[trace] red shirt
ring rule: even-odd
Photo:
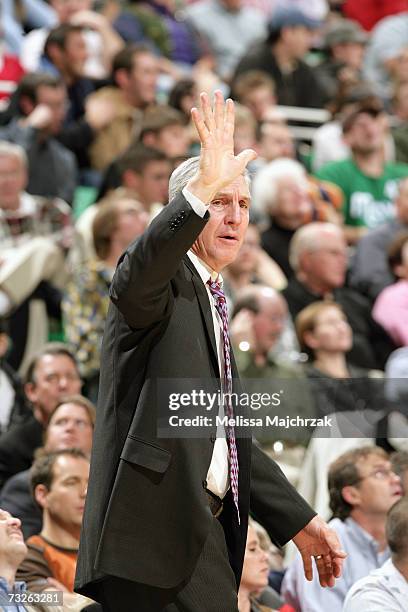
[[[21,65],[17,57],[13,55],[5,54],[0,59],[0,100],[4,100],[8,99],[15,89],[17,84],[24,74],[24,70]]]
[[[358,21],[365,30],[370,31],[376,24],[380,20],[385,17],[403,12],[408,10],[408,0],[346,0],[342,7],[342,11],[345,17]]]

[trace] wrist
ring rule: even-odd
[[[209,204],[216,194],[218,190],[218,186],[207,184],[201,180],[199,176],[196,176],[191,179],[186,186],[186,188],[189,192],[200,200],[205,204]]]

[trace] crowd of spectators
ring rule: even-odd
[[[356,612],[408,612],[408,252],[408,0],[32,0],[1,1],[0,94],[0,603],[9,591],[63,591],[66,610],[99,610],[98,604],[72,592],[98,392],[100,355],[111,282],[119,257],[168,202],[168,182],[172,171],[184,160],[197,154],[199,144],[189,116],[202,90],[212,94],[217,88],[236,101],[235,153],[252,147],[259,155],[249,166],[252,198],[250,224],[239,256],[222,274],[231,319],[230,332],[238,368],[249,392],[284,390],[284,401],[270,413],[310,419],[302,427],[259,432],[259,439],[307,499],[335,528],[348,555],[343,576],[331,590],[303,580],[300,559],[288,548],[285,559],[255,522],[250,523],[239,601],[239,612]],[[329,432],[321,424],[332,416],[334,424]]]

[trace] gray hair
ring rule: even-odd
[[[0,157],[14,157],[18,159],[23,167],[27,169],[28,163],[27,156],[25,150],[21,146],[4,140],[0,140]]]
[[[182,191],[182,190],[198,171],[200,158],[201,157],[197,156],[186,160],[177,167],[170,176],[169,183],[169,201],[172,201],[175,196]]]
[[[253,181],[253,207],[256,212],[263,214],[269,213],[272,214],[275,212],[278,200],[279,184],[282,179],[292,179],[302,187],[307,188],[307,174],[303,166],[298,162],[289,158],[280,158],[269,163],[258,171]]]
[[[197,156],[186,160],[177,167],[170,176],[169,183],[169,201],[171,202],[177,194],[181,192],[183,189],[198,171],[201,157]],[[249,172],[245,168],[243,175],[249,186],[251,184]]]
[[[304,252],[313,251],[319,248],[319,239],[323,233],[339,236],[343,237],[343,233],[340,227],[332,223],[320,222],[312,222],[299,228],[295,233],[291,240],[289,248],[289,261],[292,268],[296,273],[299,268],[300,257]]]

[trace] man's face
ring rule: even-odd
[[[115,231],[116,237],[124,249],[139,236],[143,233],[147,226],[149,218],[147,212],[140,209],[140,205],[138,205],[131,199],[119,201],[117,205],[119,212],[117,226]]]
[[[380,150],[384,145],[385,133],[382,115],[375,117],[367,113],[360,113],[355,120],[349,131],[345,134],[344,139],[353,151],[358,154],[368,154]]]
[[[82,32],[71,32],[68,38],[67,36],[65,49],[61,52],[61,60],[62,64],[61,69],[73,78],[81,78],[84,74],[84,66],[88,58],[88,54],[85,39]]]
[[[308,191],[306,181],[298,181],[291,177],[286,178],[282,177],[279,181],[278,185],[277,202],[274,208],[273,217],[281,227],[288,229],[295,230],[305,223],[312,211],[312,205]]]
[[[278,341],[284,329],[287,319],[287,307],[285,301],[280,297],[275,295],[269,296],[266,295],[259,298],[260,311],[253,316],[253,330],[258,352],[266,355]]]
[[[399,191],[398,195],[396,199],[396,213],[399,220],[403,223],[408,225],[408,179],[405,179],[400,182]]]
[[[364,52],[365,48],[363,44],[358,43],[354,42],[344,42],[339,44],[332,48],[332,54],[335,60],[339,61],[343,63],[356,71],[361,69],[364,56]]]
[[[27,171],[20,159],[13,155],[8,156],[4,155],[0,155],[0,208],[5,209],[16,209],[19,204],[19,198],[27,183]]]
[[[189,139],[187,129],[185,126],[174,124],[176,125],[170,125],[160,130],[156,137],[156,142],[153,146],[161,151],[170,159],[187,156],[189,144]]]
[[[324,287],[329,291],[344,285],[346,272],[347,258],[346,244],[344,238],[340,235],[323,231],[321,232],[316,246],[313,250],[303,253],[301,257],[301,267],[305,272],[311,284],[317,284]]]
[[[85,459],[68,455],[62,455],[56,459],[53,469],[53,478],[50,486],[50,490],[45,490],[41,505],[48,513],[51,520],[59,525],[66,527],[80,528],[82,521],[89,476],[89,462]]]
[[[363,513],[374,516],[379,515],[385,516],[391,507],[399,500],[402,495],[402,489],[400,479],[395,473],[391,471],[391,463],[386,459],[373,453],[365,458],[358,461],[357,466],[361,479],[355,487],[355,499],[352,505]]]
[[[0,557],[2,559],[13,567],[17,568],[18,566],[25,557],[27,553],[27,548],[24,542],[23,534],[21,530],[21,521],[17,518],[13,517],[10,513],[4,510],[0,509]]]
[[[262,127],[261,131],[260,150],[260,155],[269,162],[281,157],[294,158],[295,154],[295,149],[292,136],[287,126],[276,123],[265,123]]]
[[[157,81],[159,73],[158,62],[154,55],[147,53],[140,53],[135,56],[133,60],[133,67],[127,79],[129,95],[135,106],[142,108],[155,102],[156,96]]]
[[[302,25],[299,26],[287,27],[282,30],[281,38],[285,45],[287,52],[293,60],[299,60],[303,59],[305,55],[311,48],[314,34],[314,32]]]
[[[92,0],[49,0],[51,5],[54,9],[56,11],[59,23],[64,23],[68,22],[73,15],[79,11],[90,10],[92,9]]]
[[[77,448],[88,454],[91,453],[93,429],[91,421],[87,412],[84,407],[74,403],[67,403],[60,405],[51,418],[48,425],[46,433],[46,450],[53,451],[69,448]]]
[[[58,402],[66,395],[76,394],[80,393],[81,387],[81,381],[76,367],[73,361],[66,355],[49,355],[45,354],[38,362],[34,372],[34,383],[27,383],[25,387],[27,396],[34,406],[40,409],[43,414],[46,422],[49,415],[55,408]]]
[[[271,88],[265,85],[266,86],[260,86],[247,93],[242,101],[244,105],[248,107],[252,112],[257,121],[262,121],[267,110],[276,103],[276,98]]]
[[[168,183],[171,171],[170,163],[166,160],[161,161],[152,161],[146,164],[141,174],[132,173],[134,181],[134,187],[137,193],[139,199],[144,206],[148,207],[155,203],[160,203],[165,204],[168,199]]]
[[[205,227],[192,247],[192,251],[206,263],[209,267],[218,272],[233,261],[236,257],[244,239],[249,220],[250,193],[245,177],[241,176],[232,183],[226,187],[213,198],[209,208],[210,218]]]
[[[52,113],[52,120],[50,125],[47,129],[48,132],[54,135],[59,133],[61,129],[65,117],[67,106],[67,99],[65,87],[52,87],[41,85],[37,90],[37,104],[43,104],[49,107]]]

